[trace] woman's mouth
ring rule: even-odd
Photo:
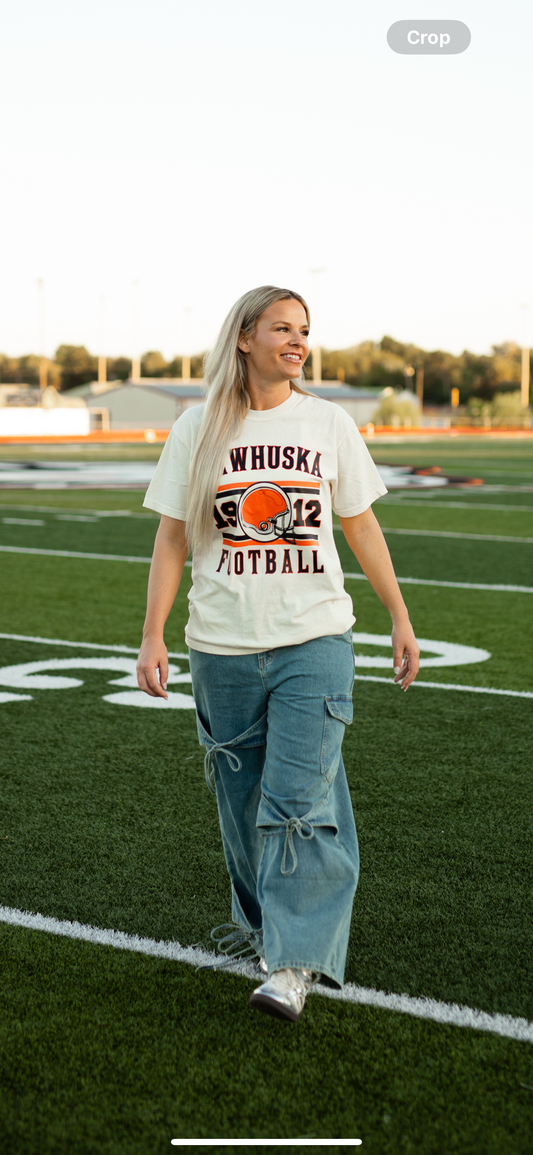
[[[281,354],[282,358],[297,364],[301,363],[301,356],[298,354]]]

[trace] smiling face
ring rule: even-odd
[[[299,301],[291,298],[278,301],[267,308],[258,318],[253,336],[241,338],[238,343],[240,349],[246,356],[249,379],[266,384],[288,382],[292,379],[300,377],[303,365],[309,353],[309,326],[305,310]]]

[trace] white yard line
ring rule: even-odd
[[[274,1147],[295,1146],[299,1147],[312,1146],[325,1146],[335,1148],[337,1144],[345,1147],[362,1145],[362,1140],[358,1138],[344,1139],[331,1139],[303,1138],[298,1137],[289,1139],[232,1139],[171,1139],[170,1144],[175,1146],[210,1147],[226,1147],[241,1146],[264,1147]]]
[[[533,544],[533,538],[529,537],[495,535],[452,531],[443,531],[419,529],[393,528],[382,526],[382,530],[384,534],[395,534],[399,535],[437,537],[448,538],[509,543]]]
[[[397,576],[398,583],[453,588],[460,589],[483,590],[495,592],[504,592],[533,593],[533,587],[514,585],[461,582],[433,579],[425,579],[410,577],[405,577]],[[368,580],[364,574],[360,573],[346,573],[345,571],[344,576],[345,580]]]
[[[2,523],[11,525],[36,526],[43,526],[47,523],[42,519],[34,519],[10,517],[2,517]]]
[[[92,561],[124,561],[139,562],[143,565],[149,565],[152,558],[140,558],[128,557],[123,553],[81,553],[74,550],[39,550],[23,545],[0,545],[0,552],[11,553],[31,553],[42,554],[46,557],[53,558],[80,558]],[[503,586],[503,584],[491,584],[484,582],[458,581],[440,581],[430,578],[398,578],[399,583],[403,582],[408,586],[444,586],[453,589],[484,589],[501,594],[533,594],[533,586]],[[363,574],[351,574],[345,573],[345,579],[352,581],[368,581]],[[192,566],[192,561],[186,561],[185,566]],[[520,536],[517,541],[524,541]]]
[[[228,1147],[241,1146],[264,1147],[275,1147],[294,1146],[298,1147],[315,1146],[326,1146],[335,1149],[338,1144],[345,1147],[362,1145],[362,1140],[358,1138],[340,1139],[341,1138],[322,1139],[302,1137],[287,1139],[237,1139],[233,1138],[227,1139],[171,1139],[170,1144],[174,1146],[209,1147]]]
[[[104,518],[109,517],[124,517],[145,520],[159,520],[159,514],[155,514],[151,512],[141,513],[137,513],[127,510],[112,510],[92,509],[88,507],[68,507],[42,506],[11,504],[0,503],[0,509],[47,513],[55,515],[64,514],[79,514],[84,513],[92,516]]]
[[[462,499],[446,501],[433,500],[434,494],[430,493],[417,500],[405,499],[400,495],[396,497],[391,494],[380,499],[380,505],[423,508],[428,508],[428,497],[432,498],[430,508],[468,509],[477,511],[485,509],[491,511],[528,513],[533,515],[533,506],[496,504],[475,500],[483,494],[471,495],[472,499],[468,501]],[[82,513],[101,518],[112,517],[123,517],[144,520],[159,520],[159,515],[149,511],[138,513],[127,510],[115,510],[93,509],[89,507],[65,507],[43,506],[12,504],[0,503],[0,510],[7,510],[48,513],[52,515]]]
[[[0,633],[0,639],[12,640],[65,647],[79,649],[79,648],[110,651],[112,652],[137,654],[139,648],[133,648],[122,645],[96,644],[97,643],[78,642],[66,640],[43,638],[39,636],[31,636],[7,633]],[[176,658],[188,659],[188,654],[168,651],[168,656]]]
[[[483,541],[489,541],[510,543],[533,544],[533,538],[516,536],[493,535],[451,531],[443,531],[419,529],[396,528],[388,527],[381,525],[382,532],[385,534],[392,534],[414,536],[439,537]],[[335,525],[334,528],[335,532],[342,532],[342,527]]]
[[[533,699],[533,691],[519,691],[458,684],[422,681],[417,678],[411,685],[415,688],[430,688],[442,690],[452,690],[462,692],[466,692],[481,693],[502,696],[509,696],[529,699]],[[392,685],[397,685],[392,678],[369,675],[363,675],[355,674],[355,680],[364,681],[380,682]]]
[[[325,997],[402,1013],[440,1023],[486,1031],[508,1038],[533,1043],[533,1024],[524,1019],[502,1014],[492,1014],[472,1008],[441,1002],[431,999],[411,997],[405,994],[392,994],[347,984],[339,991],[321,985],[315,988],[316,992]],[[211,966],[216,961],[221,962],[220,955],[193,947],[184,947],[178,942],[158,941],[117,931],[90,926],[0,906],[0,922],[37,931],[42,931],[61,936],[175,961],[195,966]],[[255,977],[247,970],[246,964],[226,966],[223,969],[249,978]]]
[[[484,510],[504,512],[516,512],[533,514],[533,506],[496,504],[481,502],[460,500],[456,501],[435,501],[431,500],[431,508],[466,509],[477,511]],[[400,497],[391,496],[380,498],[380,506],[394,506],[424,508],[428,507],[426,500],[404,500]]]
[[[84,552],[38,548],[4,545],[0,545],[0,551],[18,554],[23,554],[97,560],[121,561],[133,563],[144,563],[149,564],[151,561],[151,557],[143,557],[119,555],[103,553]]]

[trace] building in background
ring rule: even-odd
[[[89,433],[91,416],[84,399],[59,392],[52,384],[42,389],[26,385],[7,384],[0,386],[0,437],[50,437],[85,436]]]
[[[81,387],[86,404],[92,412],[107,410],[109,423],[107,427],[112,431],[153,429],[162,430],[169,429],[185,409],[201,404],[205,398],[202,382],[199,378],[186,383],[178,379],[145,378],[110,386],[107,391],[92,392],[90,386]],[[367,390],[345,385],[339,382],[323,383],[319,386],[309,383],[306,387],[310,393],[324,398],[344,408],[358,425],[366,425],[370,420],[378,402],[380,389]]]

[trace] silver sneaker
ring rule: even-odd
[[[307,995],[312,985],[318,981],[320,976],[308,970],[287,968],[274,972],[269,979],[253,992],[249,1001],[250,1005],[276,1018],[296,1022],[300,1019],[305,1003]]]

